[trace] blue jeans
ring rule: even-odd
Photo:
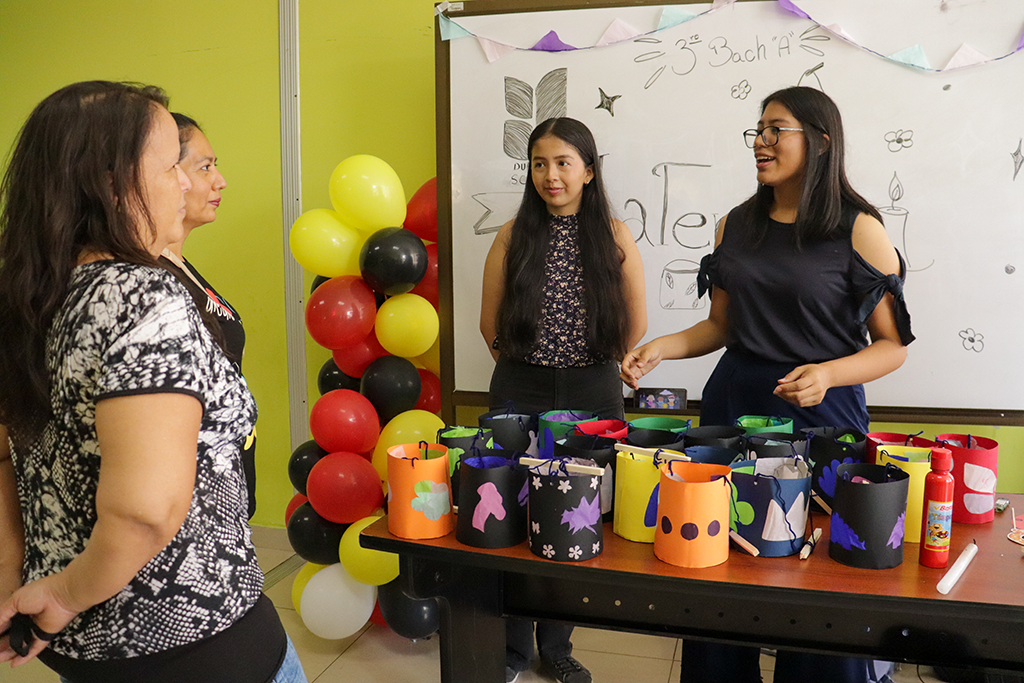
[[[285,657],[272,682],[273,683],[308,683],[307,679],[296,651],[290,638],[288,636],[286,653]],[[62,676],[60,679],[61,683],[73,683]]]
[[[273,683],[307,683],[307,679],[296,651],[289,636],[288,641],[286,654],[283,662],[273,680]]]

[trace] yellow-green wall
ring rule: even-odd
[[[357,12],[351,3],[334,0],[302,0],[299,4],[303,209],[331,208],[327,182],[336,164],[354,154],[369,154],[381,158],[395,170],[403,184],[407,199],[427,180],[436,174],[434,126],[434,62],[433,3],[429,0],[389,0],[359,4]],[[319,396],[316,384],[317,372],[331,354],[307,337],[308,402],[311,407]],[[306,273],[307,292],[314,276]]]
[[[5,154],[30,109],[50,92],[68,83],[86,79],[134,80],[162,85],[172,95],[172,107],[195,116],[207,130],[229,183],[217,222],[195,231],[185,253],[242,314],[247,333],[245,373],[260,406],[258,461],[258,507],[255,524],[283,526],[283,510],[293,491],[285,473],[290,450],[284,310],[283,244],[281,214],[278,64],[278,4],[272,0],[182,0],[169,4],[119,0],[65,0],[59,3],[0,2],[0,150]],[[433,39],[432,0],[382,0],[357,5],[335,0],[302,0],[299,4],[303,208],[330,207],[326,183],[336,163],[353,154],[373,154],[388,162],[400,176],[408,196],[435,173]],[[1024,468],[1016,455],[1024,451],[1024,428],[875,424],[877,431],[941,433],[970,431],[1000,441],[1000,490],[1024,492]],[[317,400],[316,375],[329,353],[307,339],[308,401]],[[470,423],[481,410],[465,406],[458,411],[460,424]]]
[[[194,232],[184,250],[188,258],[241,313],[247,334],[244,372],[259,404],[258,499],[257,523],[283,525],[283,510],[292,492],[285,469],[289,455],[287,376],[284,316],[280,164],[280,127],[278,81],[278,6],[275,0],[178,0],[170,4],[134,0],[68,0],[60,2],[26,2],[0,1],[0,153],[5,159],[16,134],[32,108],[55,89],[76,81],[93,79],[138,81],[162,86],[170,94],[172,108],[192,114],[206,129],[228,183],[217,221]]]

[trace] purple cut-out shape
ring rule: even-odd
[[[587,501],[584,497],[578,507],[568,510],[562,512],[561,524],[568,524],[571,532],[574,534],[584,528],[588,528],[592,532],[596,533],[594,526],[601,518],[599,495],[595,495],[591,501]]]
[[[847,457],[843,459],[842,463],[837,460],[833,459],[830,464],[824,467],[822,474],[818,480],[819,486],[823,492],[827,494],[830,498],[835,496],[835,491],[836,475],[839,464],[849,464],[854,462],[852,458]]]
[[[655,485],[647,506],[644,517],[644,523],[645,527],[650,528],[655,526],[657,518],[657,514],[658,498],[660,483]]]
[[[556,52],[576,50],[577,48],[567,44],[562,41],[553,29],[544,36],[530,49],[536,51]]]
[[[528,497],[529,481],[528,477],[524,482],[523,486],[518,495],[518,504],[522,507],[527,505]]]
[[[779,7],[793,14],[806,19],[810,19],[809,15],[798,7],[790,0],[778,0]]]
[[[848,550],[857,549],[866,549],[866,545],[835,511],[831,518],[831,523],[830,540],[840,545]]]
[[[505,519],[506,513],[500,493],[492,482],[487,482],[478,487],[477,492],[480,497],[480,500],[473,512],[472,526],[483,533],[487,518],[492,515],[499,521]]]
[[[898,548],[903,542],[905,534],[905,524],[906,512],[904,511],[898,518],[887,543],[888,546],[894,549]]]
[[[686,523],[681,526],[680,533],[683,539],[692,540],[696,539],[699,533],[699,530],[696,524],[692,523]]]

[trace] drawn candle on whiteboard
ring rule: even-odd
[[[889,197],[890,205],[885,207],[879,207],[879,211],[885,219],[887,228],[892,235],[894,229],[898,230],[903,247],[903,257],[906,261],[906,270],[924,270],[936,262],[934,260],[924,267],[914,268],[909,252],[906,246],[906,219],[910,212],[903,208],[895,205],[903,198],[903,184],[894,172],[893,178],[889,183]]]

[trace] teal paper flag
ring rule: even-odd
[[[696,17],[697,15],[678,6],[667,6],[663,8],[658,27],[658,30],[665,29],[688,21]]]
[[[441,37],[445,41],[457,38],[467,37],[472,35],[471,33],[453,21],[443,14],[438,14]]]
[[[889,56],[888,59],[912,66],[927,70],[931,70],[932,68],[922,48],[918,43]]]

